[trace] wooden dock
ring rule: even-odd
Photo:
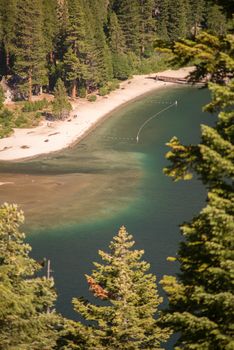
[[[190,81],[189,78],[184,78],[172,77],[156,75],[155,78],[155,80],[157,80],[161,81],[174,83],[179,84],[196,84],[202,84],[202,85],[206,82],[204,81],[199,81],[193,82],[195,81]]]
[[[155,77],[155,81],[156,80],[167,82],[170,82],[180,84],[187,84],[189,83],[188,79],[184,78],[171,77],[165,76],[156,75]]]

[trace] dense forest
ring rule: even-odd
[[[6,76],[18,98],[25,98],[30,100],[33,94],[39,94],[43,91],[53,91],[58,78],[62,79],[69,93],[74,99],[77,95],[84,97],[86,93],[100,88],[102,95],[115,86],[113,79],[125,79],[134,73],[145,73],[159,70],[165,67],[167,55],[157,52],[156,47],[161,46],[169,46],[175,41],[182,38],[193,38],[202,28],[215,35],[225,35],[232,25],[231,8],[231,1],[193,0],[88,0],[0,0],[0,76]]]
[[[43,90],[54,91],[56,98],[55,113],[61,113],[62,108],[68,110],[70,106],[66,94],[66,89],[72,97],[101,88],[106,88],[113,79],[124,79],[133,73],[154,70],[154,64],[164,60],[163,50],[173,49],[174,61],[181,65],[196,63],[195,77],[200,78],[209,75],[210,81],[211,102],[203,108],[215,116],[213,126],[201,125],[201,140],[199,144],[183,145],[176,136],[167,143],[170,149],[166,156],[170,163],[164,172],[175,180],[188,180],[195,175],[199,177],[207,191],[207,202],[198,215],[181,226],[182,241],[176,257],[168,257],[172,262],[176,260],[180,266],[180,273],[176,276],[164,276],[161,282],[169,301],[167,309],[159,311],[162,300],[157,289],[156,278],[150,272],[150,265],[142,259],[144,251],[134,249],[134,239],[123,226],[110,243],[108,252],[99,251],[101,262],[95,263],[92,273],[86,276],[87,286],[94,297],[92,302],[80,296],[74,296],[73,303],[75,311],[84,318],[82,322],[66,319],[55,310],[56,296],[53,279],[46,271],[47,261],[36,261],[30,257],[31,248],[25,241],[25,235],[20,228],[24,221],[23,213],[14,205],[4,204],[0,206],[0,350],[141,350],[160,349],[172,334],[176,334],[176,350],[234,350],[233,331],[233,233],[234,229],[233,184],[234,168],[233,163],[234,73],[234,41],[232,32],[232,1],[135,0],[131,1],[79,0],[44,0],[0,0],[1,27],[1,73],[21,98],[29,99]],[[4,98],[0,90],[0,103]],[[27,101],[23,108],[30,107]]]

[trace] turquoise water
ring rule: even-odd
[[[201,112],[201,107],[209,101],[208,91],[189,87],[173,87],[155,91],[118,110],[78,145],[70,149],[22,163],[7,164],[1,163],[1,179],[11,181],[12,185],[0,186],[0,201],[17,202],[24,210],[27,218],[25,229],[30,233],[28,240],[33,248],[32,256],[39,259],[46,257],[51,259],[52,267],[58,293],[58,310],[68,317],[76,317],[72,310],[71,299],[75,296],[91,297],[84,277],[84,273],[90,273],[93,261],[97,260],[97,249],[106,249],[109,242],[123,223],[134,236],[137,247],[145,250],[145,259],[151,263],[152,272],[160,279],[163,274],[175,273],[179,267],[174,264],[166,261],[167,256],[172,256],[176,254],[180,237],[178,225],[191,218],[200,210],[205,200],[205,191],[198,180],[175,183],[164,175],[162,170],[166,165],[165,154],[167,150],[165,144],[175,134],[185,143],[199,142],[200,123],[211,123],[212,119],[209,115]],[[163,109],[175,100],[179,101],[177,107],[172,107],[150,122],[143,130],[138,145],[135,139],[140,125],[151,116]]]

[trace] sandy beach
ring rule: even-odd
[[[120,106],[146,93],[159,88],[172,85],[174,83],[167,83],[153,79],[156,74],[151,74],[147,75],[137,75],[130,79],[121,83],[119,89],[112,92],[108,95],[104,97],[99,96],[95,102],[90,102],[84,99],[78,99],[73,104],[73,110],[69,119],[65,121],[57,121],[51,122],[43,121],[40,126],[30,129],[15,129],[13,135],[9,137],[0,140],[0,160],[10,161],[17,160],[57,151],[70,146],[80,140],[102,120],[109,113]],[[193,68],[187,67],[175,71],[169,70],[160,73],[160,75],[174,77],[185,78]]]

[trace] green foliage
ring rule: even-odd
[[[5,108],[0,111],[0,138],[6,137],[11,135],[13,132],[13,117],[14,117],[13,113],[9,111],[9,110]]]
[[[56,326],[58,323],[58,318],[54,312],[48,312],[53,306],[56,296],[53,287],[53,280],[42,277],[34,277],[34,274],[39,271],[40,267],[38,263],[29,257],[31,247],[24,242],[26,236],[20,231],[19,227],[25,221],[22,212],[14,205],[3,204],[0,208],[0,311],[0,321],[1,325],[0,332],[0,350],[12,350],[18,349],[27,350],[32,350],[51,349],[55,346],[57,337]]]
[[[115,80],[110,81],[105,84],[105,85],[100,87],[99,90],[99,94],[100,96],[104,96],[110,93],[110,92],[115,90],[119,88],[120,84],[119,86],[119,81],[115,79]]]
[[[5,72],[3,67],[3,71],[4,73],[9,74],[11,59],[13,55],[14,51],[15,30],[16,20],[16,7],[17,1],[15,0],[2,0],[1,2],[0,9],[1,31],[1,40],[3,44],[3,48],[5,52],[5,59],[3,63],[2,61],[4,68],[5,66]],[[2,53],[1,56],[3,56]]]
[[[150,73],[163,71],[173,67],[173,65],[171,61],[172,56],[169,54],[157,53],[156,51],[155,55],[153,55],[149,58],[142,59],[139,63],[139,64],[136,68],[136,72],[139,74],[148,74]]]
[[[116,80],[113,80],[109,82],[108,81],[108,86],[110,91],[115,91],[113,90],[119,89],[120,85],[119,80],[115,79]]]
[[[227,31],[227,20],[225,16],[222,12],[222,8],[219,6],[215,5],[208,7],[207,22],[207,27],[210,34],[218,36],[225,35],[226,35]]]
[[[0,111],[2,109],[5,99],[5,97],[4,92],[2,87],[0,85]]]
[[[64,56],[64,66],[65,70],[66,80],[70,82],[71,86],[71,94],[74,99],[76,96],[76,91],[78,82],[82,83],[85,79],[87,68],[86,59],[87,61],[88,48],[88,44],[86,40],[85,22],[84,13],[83,9],[79,0],[76,1],[68,0],[68,24],[66,30],[66,37],[65,42],[66,48],[66,52]]]
[[[112,55],[113,69],[113,73],[115,78],[120,80],[124,80],[128,79],[131,74],[131,68],[129,63],[128,56],[125,54],[119,54],[117,53]]]
[[[117,10],[117,14],[120,25],[122,29],[122,33],[123,33],[128,50],[140,55],[140,5],[138,1],[137,0],[133,0],[130,2],[127,0],[120,0],[122,1],[118,1]]]
[[[224,35],[227,30],[233,31],[230,0],[215,1],[197,0],[113,0],[109,1],[103,0],[59,0],[1,0],[0,5],[0,71],[2,75],[11,75],[21,94],[20,99],[29,98],[43,88],[50,91],[54,89],[55,83],[59,77],[64,81],[72,98],[76,98],[80,86],[86,87],[87,92],[91,93],[115,78],[122,80],[136,72],[149,72],[153,66],[155,41],[160,42],[162,46],[171,46],[174,40],[196,37],[202,28],[206,28],[209,33],[213,34]]]
[[[104,96],[110,93],[110,90],[108,86],[103,86],[99,88],[99,94],[100,96]]]
[[[123,54],[126,50],[126,46],[123,32],[118,20],[118,18],[115,12],[111,12],[113,13],[110,13],[108,26],[109,44],[112,52],[116,54]]]
[[[141,250],[132,250],[134,243],[132,236],[127,233],[123,226],[110,244],[110,253],[98,251],[103,263],[94,263],[95,267],[91,276],[86,276],[91,291],[95,297],[99,299],[99,307],[81,298],[72,300],[76,311],[83,316],[85,320],[92,321],[92,326],[84,326],[84,335],[89,335],[85,349],[119,349],[123,350],[152,349],[158,349],[161,342],[167,339],[169,334],[168,330],[164,330],[160,329],[154,316],[163,299],[158,296],[155,281],[155,277],[148,272],[150,265],[141,259],[144,252]],[[80,333],[73,327],[70,331],[68,340],[72,339],[69,344],[75,349],[80,339]]]
[[[32,112],[42,110],[47,107],[48,107],[49,104],[47,100],[45,99],[41,100],[40,100],[32,102],[28,101],[24,103],[24,105],[22,109],[23,112]]]
[[[222,43],[219,39],[206,34],[202,34],[203,41],[206,46],[195,44],[189,46],[188,51],[191,47],[199,56],[200,62],[198,69],[202,66],[212,74],[215,81],[220,75],[224,78],[224,71],[229,79],[226,83],[221,85],[212,83],[208,84],[212,95],[212,101],[205,107],[206,111],[218,113],[218,119],[213,128],[202,124],[201,129],[202,138],[200,144],[184,146],[175,136],[169,143],[171,150],[166,154],[171,163],[164,172],[176,180],[191,178],[194,171],[208,188],[207,206],[189,223],[185,223],[180,227],[184,239],[180,246],[177,259],[180,263],[181,272],[177,277],[165,276],[162,281],[163,286],[169,297],[169,307],[164,317],[164,325],[179,333],[176,349],[201,350],[213,349],[218,350],[228,350],[233,348],[233,280],[233,261],[234,201],[232,180],[234,175],[234,149],[233,140],[234,98],[234,75],[230,68],[234,63],[233,57],[221,51],[217,55],[219,59],[215,63],[211,53],[213,49],[227,48],[226,44],[231,42],[228,37]],[[209,49],[209,42],[213,42],[210,48],[210,59],[206,56],[202,57],[199,49]]]
[[[59,119],[63,119],[69,116],[70,112],[72,108],[67,96],[66,90],[64,84],[61,79],[58,79],[55,89],[55,96],[52,106],[53,104],[53,114],[55,118]]]
[[[153,17],[153,12],[155,8],[155,0],[141,0],[140,3],[140,50],[141,56],[145,57],[149,57],[153,51],[153,44],[155,40],[156,28],[156,24],[155,17]]]
[[[80,98],[86,98],[86,96],[87,92],[85,87],[80,87],[78,93]]]
[[[21,79],[21,89],[31,101],[33,88],[47,84],[46,55],[44,48],[43,27],[43,14],[41,1],[35,0],[19,0],[17,3],[17,10],[16,33],[17,39],[15,42],[14,52],[15,56],[15,62],[14,71]]]
[[[223,38],[219,38],[205,32],[200,32],[197,36],[195,42],[190,40],[184,40],[175,44],[174,48],[174,52],[176,56],[176,61],[182,65],[190,63],[194,64],[196,66],[196,70],[191,77],[192,80],[196,80],[207,77],[212,81],[217,82],[221,82],[225,80],[227,76],[231,76],[233,74],[234,66],[234,60],[232,59],[234,51],[234,40],[232,35],[228,35]]]
[[[87,97],[87,100],[90,102],[95,102],[97,100],[97,96],[95,95],[91,95]]]

